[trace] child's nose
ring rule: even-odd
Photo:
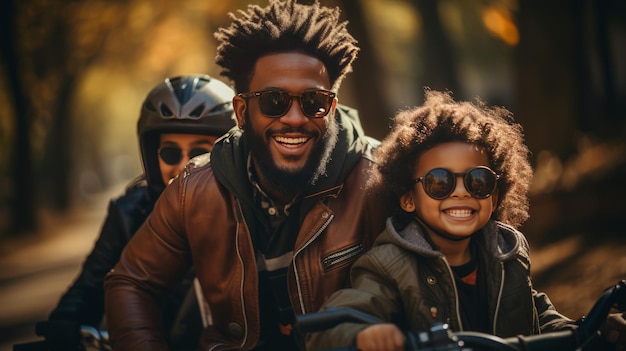
[[[456,175],[456,180],[454,189],[451,195],[449,196],[454,197],[471,197],[471,195],[465,187],[463,175]]]

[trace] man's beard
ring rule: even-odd
[[[337,142],[339,128],[334,116],[328,119],[327,128],[325,134],[318,140],[315,143],[304,166],[300,169],[295,171],[278,168],[270,152],[265,136],[257,134],[252,128],[249,121],[249,117],[246,112],[246,122],[243,127],[243,134],[250,147],[252,157],[256,162],[259,172],[263,173],[263,178],[274,191],[279,191],[285,194],[295,195],[302,191],[307,185],[314,185],[321,176],[326,174],[326,167],[331,158],[331,154]],[[306,135],[306,131],[296,128],[289,130],[293,132],[304,132]]]

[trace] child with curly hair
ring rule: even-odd
[[[521,125],[515,123],[510,112],[502,107],[488,107],[479,98],[474,102],[455,102],[450,93],[427,91],[424,105],[401,112],[396,116],[392,130],[377,150],[377,163],[369,184],[370,190],[379,192],[395,211],[371,250],[356,261],[351,270],[352,287],[334,293],[324,307],[350,307],[375,316],[385,322],[377,324],[344,323],[323,332],[308,335],[307,349],[313,350],[354,345],[360,350],[404,350],[405,337],[401,330],[426,331],[436,322],[447,323],[452,331],[477,331],[504,337],[537,334],[543,332],[575,327],[574,321],[558,313],[546,295],[535,290],[530,279],[529,244],[518,228],[528,217],[528,191],[532,173]]]

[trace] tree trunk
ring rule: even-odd
[[[375,49],[370,38],[365,21],[364,10],[361,1],[347,0],[349,1],[338,1],[344,17],[349,19],[349,29],[351,33],[358,41],[360,52],[353,66],[354,71],[351,75],[354,94],[355,106],[358,110],[366,134],[375,138],[380,139],[387,135],[389,131],[390,122],[393,112],[386,98],[384,79],[380,75],[384,70],[376,57]]]
[[[56,106],[52,120],[52,127],[46,136],[48,137],[44,154],[43,166],[40,172],[46,191],[49,196],[50,205],[55,209],[60,210],[67,210],[71,204],[71,182],[77,180],[72,175],[72,169],[73,165],[71,147],[74,144],[72,140],[73,136],[73,122],[71,116],[72,97],[75,90],[76,80],[75,76],[65,75],[55,102]]]
[[[440,18],[437,6],[438,2],[433,0],[413,0],[413,3],[423,22],[423,27],[422,38],[424,45],[422,53],[426,68],[424,78],[424,85],[436,90],[450,90],[458,96],[463,96],[458,79],[458,75],[453,47],[446,34]]]
[[[2,1],[1,20],[1,54],[5,61],[9,90],[14,107],[14,124],[15,130],[9,166],[11,170],[10,187],[13,191],[10,195],[12,204],[10,217],[11,225],[10,232],[15,235],[35,232],[38,228],[34,197],[35,191],[35,184],[32,178],[32,167],[30,135],[30,127],[32,119],[32,110],[29,106],[19,75],[19,61],[16,56],[14,31],[15,25],[13,14],[15,7],[14,0]]]
[[[577,114],[584,106],[585,101],[579,97],[581,84],[579,67],[582,63],[571,58],[577,56],[575,35],[577,30],[574,13],[574,7],[569,0],[548,1],[538,0],[528,0],[519,2],[519,17],[520,41],[515,54],[516,80],[515,105],[516,118],[524,127],[528,146],[535,155],[542,150],[550,150],[560,155],[564,155],[572,151],[575,141],[577,126],[575,121],[580,119]],[[554,20],[558,18],[558,26]]]

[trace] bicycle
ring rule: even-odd
[[[502,338],[489,334],[477,332],[451,332],[446,324],[439,323],[435,324],[427,331],[410,331],[406,333],[406,350],[437,351],[549,351],[557,350],[570,351],[582,351],[593,350],[599,338],[599,329],[613,308],[622,312],[626,311],[626,280],[621,280],[615,285],[609,288],[600,296],[587,315],[579,320],[579,324],[576,329],[551,332],[539,335]],[[303,333],[326,330],[344,322],[372,323],[381,323],[382,321],[370,315],[351,308],[329,308],[324,311],[302,315],[296,317],[296,328]],[[333,349],[333,351],[352,351],[357,350],[355,346]]]

